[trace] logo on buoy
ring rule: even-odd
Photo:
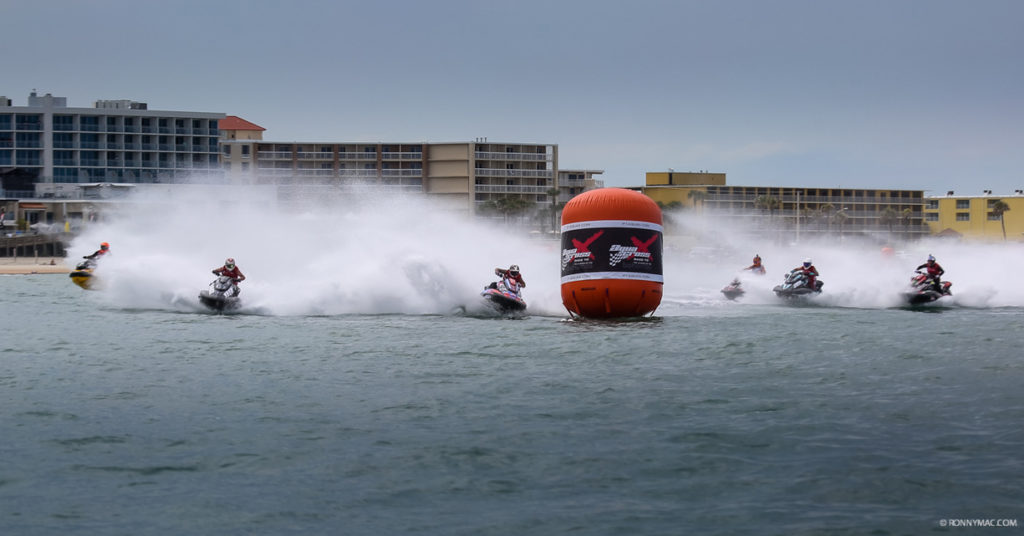
[[[591,236],[584,241],[580,241],[575,239],[570,239],[574,248],[568,249],[563,249],[562,254],[562,270],[570,263],[576,263],[579,261],[594,261],[594,254],[588,249],[590,245],[602,235],[605,231],[601,230]]]
[[[652,259],[652,255],[648,248],[659,238],[656,233],[646,241],[642,241],[634,236],[629,237],[634,246],[624,246],[617,244],[613,244],[610,248],[611,256],[609,262],[610,266],[615,266],[621,262],[629,260],[639,263],[650,264]]]

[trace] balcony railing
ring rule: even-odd
[[[529,178],[553,178],[553,170],[506,169],[475,168],[475,175],[483,177],[506,177]]]
[[[414,160],[418,161],[423,159],[422,152],[382,152],[382,160]]]
[[[292,152],[276,151],[268,151],[266,152],[261,152],[257,153],[257,158],[260,160],[292,160]]]
[[[309,160],[328,161],[333,160],[333,152],[298,152],[296,157],[300,160]]]
[[[377,156],[376,152],[343,152],[339,154],[339,159],[344,160],[376,160]]]
[[[488,152],[476,151],[475,158],[479,160],[503,160],[526,161],[553,161],[553,155],[546,153],[521,153],[515,152],[511,153],[505,152]]]
[[[381,175],[385,177],[422,177],[423,173],[422,169],[385,169],[381,171]]]
[[[549,188],[545,186],[506,185],[485,185],[477,184],[475,187],[475,192],[486,193],[528,193],[545,194]]]
[[[758,194],[717,194],[710,191],[705,199],[707,203],[728,201],[737,202],[754,202],[756,198],[763,196],[772,197],[786,203],[795,203],[793,202],[820,204],[830,203],[837,205],[856,203],[862,204],[866,203],[871,204],[920,204],[924,202],[923,198],[882,197],[826,196],[784,195]]]

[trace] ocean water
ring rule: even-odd
[[[653,318],[629,321],[570,321],[566,313],[507,318],[456,309],[449,313],[210,314],[172,300],[165,308],[121,306],[102,292],[83,292],[61,275],[0,276],[0,454],[0,533],[13,534],[915,534],[941,531],[941,519],[1024,518],[1024,362],[1021,358],[1024,309],[1015,306],[906,308],[730,302],[691,288],[665,304]]]
[[[894,256],[881,255],[877,244],[754,239],[703,221],[670,218],[666,227],[665,298],[653,317],[627,321],[573,321],[560,303],[557,241],[523,237],[510,228],[473,223],[409,202],[300,210],[199,198],[183,202],[142,199],[89,229],[70,248],[69,264],[107,240],[113,251],[100,268],[105,290],[84,292],[62,275],[0,276],[0,535],[302,534],[391,535],[919,534],[972,532],[950,520],[1024,520],[1024,287],[1015,284],[1024,253],[1019,244],[977,245],[938,241],[897,244]],[[487,312],[479,295],[495,266],[521,265],[529,314],[511,319]],[[902,308],[899,296],[913,269],[931,252],[946,269],[955,295],[932,307]],[[196,298],[228,255],[246,275],[239,314],[212,314]],[[769,289],[808,255],[821,271],[824,293],[803,304],[781,302]],[[748,294],[733,303],[718,292],[734,277],[741,277]],[[758,252],[769,273],[758,279],[741,270]]]

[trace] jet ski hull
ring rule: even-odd
[[[911,305],[917,305],[929,303],[936,301],[946,296],[950,296],[952,294],[943,293],[933,290],[927,290],[925,291],[913,291],[904,293],[904,299]]]
[[[78,286],[87,290],[92,290],[98,287],[97,281],[91,270],[75,270],[69,274],[71,281]]]
[[[240,298],[227,296],[215,292],[205,291],[201,291],[199,295],[199,299],[202,304],[212,310],[219,311],[223,311],[237,309],[240,305]]]
[[[734,300],[744,295],[745,291],[741,287],[737,286],[730,285],[722,289],[721,292],[726,298],[730,300]]]
[[[505,313],[516,312],[520,312],[526,309],[526,303],[521,299],[509,293],[505,293],[496,289],[488,289],[481,293],[485,300],[493,307],[500,312]]]

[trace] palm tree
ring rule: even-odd
[[[819,221],[823,221],[826,225],[826,229],[830,234],[831,228],[831,223],[832,215],[834,211],[834,206],[830,203],[826,203],[819,206],[818,209],[818,215]]]
[[[1010,209],[1008,204],[1000,199],[995,199],[991,205],[992,213],[998,217],[1000,221],[1004,241],[1006,240],[1006,236],[1004,216],[1005,212],[1009,211]]]
[[[879,222],[883,225],[887,226],[891,238],[893,231],[893,225],[899,221],[899,213],[891,207],[887,207],[879,214]]]
[[[560,227],[558,224],[558,213],[560,209],[564,207],[564,203],[559,203],[557,199],[560,192],[558,188],[550,188],[545,192],[551,201],[550,211],[551,215],[551,225],[553,231],[557,231]]]
[[[500,198],[487,201],[481,204],[480,209],[485,212],[502,214],[507,224],[511,216],[519,216],[533,204],[520,197],[512,196],[505,196]]]
[[[771,220],[774,210],[778,209],[781,205],[780,200],[769,195],[762,195],[755,198],[754,202],[755,208],[759,208],[768,212],[769,216],[769,220]]]
[[[838,223],[840,237],[842,237],[843,227],[844,223],[850,218],[846,213],[845,209],[834,212],[836,213],[831,217]]]
[[[707,197],[707,192],[704,190],[695,190],[697,189],[688,191],[687,195],[688,199],[691,199],[694,205],[694,209],[698,208],[697,207],[697,203],[700,202],[702,206],[704,201]]]

